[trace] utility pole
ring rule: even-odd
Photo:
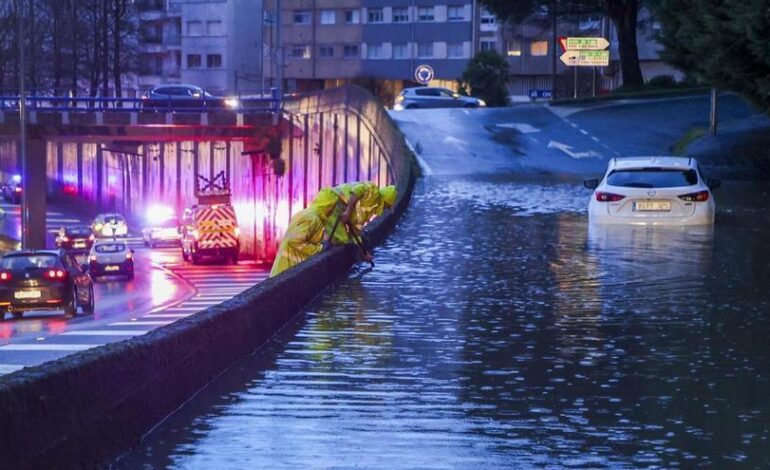
[[[551,51],[552,67],[551,66],[552,83],[551,98],[552,100],[556,98],[557,61],[557,49],[558,45],[557,28],[557,21],[558,15],[557,11],[558,7],[558,0],[553,0],[552,17],[552,47]]]
[[[282,8],[282,4],[281,0],[276,0],[276,34],[277,64],[277,86],[279,99],[282,99],[283,93],[284,65],[284,56],[282,32],[282,16],[281,12]]]
[[[718,117],[718,92],[717,87],[711,87],[711,97],[710,122],[710,126],[709,130],[711,135],[717,135]]]
[[[19,125],[20,131],[18,147],[21,164],[22,191],[21,210],[21,240],[22,248],[27,248],[29,244],[29,240],[30,228],[29,224],[30,218],[30,207],[28,196],[32,189],[26,184],[27,180],[27,156],[26,105],[25,74],[26,67],[25,58],[24,35],[23,0],[17,0],[18,45],[19,53]],[[43,187],[38,190],[44,190]]]

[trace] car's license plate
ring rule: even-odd
[[[41,291],[37,290],[29,290],[27,291],[18,291],[14,293],[14,297],[17,299],[34,299],[41,298]]]
[[[73,245],[74,248],[85,248],[85,242],[75,242]]]
[[[634,204],[634,211],[671,211],[671,202],[664,200],[650,200],[648,201],[636,201]]]
[[[117,271],[121,268],[118,266],[113,265],[109,265],[105,267],[105,271]]]

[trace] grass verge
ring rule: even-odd
[[[685,133],[672,147],[672,151],[674,155],[682,156],[686,155],[688,149],[691,143],[707,134],[709,128],[703,127],[694,127]]]

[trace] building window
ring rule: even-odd
[[[358,10],[346,10],[345,13],[345,23],[348,24],[356,24],[360,23],[360,11]]]
[[[190,68],[200,68],[202,63],[200,54],[188,54],[187,57],[187,67]]]
[[[540,41],[533,41],[530,46],[530,55],[535,56],[544,56],[548,55],[549,44],[547,40],[542,40]]]
[[[295,10],[293,14],[293,23],[302,25],[311,23],[311,12],[308,10]]]
[[[379,59],[384,58],[384,50],[382,44],[367,44],[367,59]]]
[[[434,7],[430,6],[431,7],[418,7],[418,21],[423,22],[431,22],[435,20],[434,13]]]
[[[480,40],[480,50],[483,51],[492,51],[496,50],[496,41],[494,40]]]
[[[319,46],[319,52],[318,54],[319,58],[333,58],[334,56],[334,50],[333,46],[329,45],[323,45]]]
[[[426,43],[418,43],[418,57],[423,58],[433,58],[433,47],[434,45],[431,41]]]
[[[393,59],[405,59],[410,58],[408,50],[408,44],[403,43],[401,44],[393,44]]]
[[[496,24],[496,17],[494,14],[484,7],[482,7],[480,17],[480,23],[483,24],[492,25]]]
[[[407,7],[394,7],[392,11],[393,17],[393,23],[404,23],[409,22],[409,11]]]
[[[461,42],[454,43],[447,43],[447,58],[460,58],[464,57],[464,44]]]
[[[188,36],[203,36],[203,25],[201,21],[187,21],[187,32]]]
[[[511,39],[507,41],[507,57],[517,57],[521,56],[521,41],[517,39]]]
[[[292,45],[290,52],[290,57],[294,59],[310,59],[311,55],[310,45]]]
[[[335,24],[336,16],[334,10],[321,10],[320,15],[320,24],[325,25],[331,25]]]
[[[207,21],[207,36],[221,36],[223,33],[223,27],[222,21]]]
[[[380,8],[374,8],[368,9],[367,16],[367,23],[382,23],[384,20],[383,10]]]
[[[452,5],[448,7],[447,14],[448,21],[463,21],[465,18],[464,11],[464,7],[461,5]]]
[[[345,45],[343,50],[343,54],[345,58],[358,58],[359,56],[359,46],[357,45]]]
[[[207,68],[218,68],[222,67],[222,56],[219,54],[208,54],[207,57]]]

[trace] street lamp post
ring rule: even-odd
[[[17,0],[18,45],[19,53],[19,126],[20,132],[18,145],[20,161],[22,182],[21,215],[21,242],[22,248],[28,248],[30,241],[30,210],[28,196],[31,189],[27,183],[27,156],[26,105],[25,74],[26,66],[25,61],[24,32],[24,22],[22,17],[23,9],[23,0]]]

